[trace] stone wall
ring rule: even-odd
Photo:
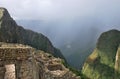
[[[38,79],[80,79],[80,77],[78,77],[69,70],[70,69],[65,68],[65,67],[61,62],[63,61],[61,59],[57,58],[54,57],[49,54],[42,52],[44,51],[40,51],[36,53],[35,53],[34,57],[39,67],[39,72],[40,78]]]
[[[5,73],[6,70],[4,66],[0,66],[0,79],[4,79]]]
[[[3,60],[24,60],[28,59],[31,52],[30,48],[4,48],[0,47],[0,59]]]
[[[15,69],[15,65],[13,64],[8,64],[10,65],[5,65],[5,70],[6,68],[4,79],[16,79]]]
[[[56,58],[49,54],[39,50],[39,51],[32,48],[28,46],[26,46],[19,44],[7,44],[1,43],[0,46],[0,79],[80,79],[80,77],[76,77],[75,74],[74,74],[70,71],[68,70],[70,69],[65,68],[61,62],[62,62],[62,60],[58,58]],[[13,67],[7,69],[6,66],[10,66],[8,65],[12,64],[16,67],[14,68],[15,67],[11,68]],[[13,70],[11,69],[15,69],[15,71]],[[11,76],[11,77],[9,76],[10,74]]]
[[[16,79],[14,78],[19,79],[34,79],[34,75],[32,74],[34,70],[33,71],[33,67],[34,63],[32,62],[33,58],[32,59],[34,52],[33,53],[34,49],[28,46],[26,46],[19,44],[14,44],[0,43],[0,65],[1,65],[0,69],[2,69],[0,72],[1,72],[0,77],[2,77],[1,73],[2,74],[5,74],[3,75],[4,77],[5,78],[0,78],[1,79]],[[7,69],[6,67],[10,65],[11,64],[15,65],[15,72],[9,72],[12,71],[12,68],[8,68],[8,70],[5,69]]]

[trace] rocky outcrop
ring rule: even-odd
[[[117,78],[120,73],[120,45],[119,48],[118,48],[115,60],[115,78],[117,79]]]
[[[104,33],[101,34],[100,38],[99,38],[95,49],[92,54],[88,57],[84,64],[82,71],[82,73],[86,76],[91,79],[120,79],[120,72],[119,67],[120,69],[120,63],[119,65],[120,61],[119,51],[120,47],[119,49],[120,39],[120,31],[116,30],[111,30],[109,31],[108,31]]]
[[[56,49],[52,44],[47,37],[40,33],[34,32],[30,30],[26,29],[25,29],[22,27],[17,25],[16,23],[11,17],[8,12],[5,8],[0,8],[0,42],[14,43],[18,43],[32,46],[33,47],[44,51],[52,54],[57,57],[64,58],[61,52],[59,51],[61,50]]]
[[[43,51],[34,49],[34,48],[20,44],[12,44],[4,43],[0,43],[0,79],[80,79],[80,77],[78,77],[66,68],[65,67],[62,63],[62,60],[60,58],[56,58],[54,57],[50,54],[46,53]]]

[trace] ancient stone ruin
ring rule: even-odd
[[[7,44],[1,43],[0,46],[0,79],[35,79],[31,76],[33,71],[33,70],[32,66],[33,67],[32,57],[33,51],[34,50],[30,47],[26,46],[26,47],[22,45],[17,45]],[[27,78],[30,77],[32,78]]]
[[[56,58],[49,54],[39,50],[35,50],[34,48],[27,46],[19,44],[12,44],[4,43],[0,43],[0,79],[80,79],[80,77],[76,77],[75,74],[74,74],[66,68],[61,64],[62,60],[58,58]]]

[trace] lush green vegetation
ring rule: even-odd
[[[120,77],[118,76],[116,77],[115,71],[114,66],[115,68],[115,61],[116,55],[120,42],[120,32],[116,30],[110,30],[110,31],[103,33],[98,40],[97,46],[93,53],[90,55],[85,63],[84,68],[82,71],[83,74],[89,77],[91,78],[89,79],[120,79]],[[117,75],[119,75],[118,73],[120,72],[117,72]]]
[[[105,64],[109,65],[109,66],[114,68],[114,64],[116,53],[117,50],[120,43],[120,32],[116,30],[113,30],[106,32],[101,35],[99,39],[97,44],[97,48],[99,51],[98,52],[101,58],[101,62]]]

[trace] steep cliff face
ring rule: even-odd
[[[119,65],[120,67],[119,63],[120,63],[119,55],[119,51],[120,37],[120,31],[115,30],[111,30],[106,32],[102,34],[101,34],[100,38],[99,38],[95,49],[91,55],[89,56],[84,64],[82,71],[82,73],[86,76],[91,79],[120,79],[120,72],[119,67],[120,69]]]
[[[52,53],[53,55],[57,57],[64,58],[60,51],[54,47],[47,37],[45,36],[40,33],[34,32],[30,30],[25,29],[22,27],[17,25],[16,23],[11,17],[8,12],[5,8],[0,8],[0,41],[2,42],[17,43],[26,44],[38,49],[42,50],[46,52]]]
[[[117,51],[115,62],[115,78],[117,79],[117,78],[120,74],[120,45]]]

